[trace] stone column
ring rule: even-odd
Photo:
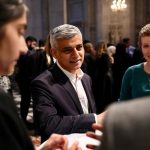
[[[49,25],[48,23],[49,29],[53,29],[52,28],[62,24],[66,23],[66,0],[48,0],[48,13]]]
[[[30,35],[34,36],[39,40],[42,36],[42,22],[41,17],[42,19],[41,10],[41,0],[26,0],[26,4],[27,4],[29,8],[28,19],[28,26],[27,30],[26,35]]]

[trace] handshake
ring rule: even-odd
[[[71,141],[72,145],[69,144],[69,141],[66,135],[54,134],[52,134],[50,138],[38,147],[37,150],[53,150],[57,149],[66,150],[82,150],[86,148],[83,148],[83,144],[81,147],[81,144],[79,144],[80,139],[76,140],[73,144]],[[92,132],[88,131],[86,134],[87,138],[84,135],[84,140],[86,144],[87,145],[84,145],[86,147],[91,149],[95,149],[95,148],[100,145],[98,144],[101,142],[99,142],[102,138],[102,124],[105,114],[105,112],[102,113],[96,116],[97,122],[92,125],[92,127],[95,131],[96,132]],[[90,139],[88,138],[92,139],[88,141],[94,140],[92,141],[97,140],[97,142],[92,142],[94,143],[92,145],[90,141],[89,144],[87,139]],[[74,138],[75,140],[75,137]]]
[[[85,150],[86,148],[86,147],[90,149],[94,149],[99,146],[99,141],[102,137],[102,135],[100,131],[102,131],[102,126],[95,123],[92,126],[94,130],[97,130],[94,132],[90,132],[90,131],[85,134],[73,134],[68,136],[64,135],[56,134],[52,134],[50,138],[38,147],[36,150],[59,150],[57,149],[64,150]],[[74,142],[71,142],[71,137],[70,137],[71,135]]]

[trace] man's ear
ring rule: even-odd
[[[55,49],[53,48],[51,48],[50,51],[52,55],[56,60],[57,58],[57,53]]]

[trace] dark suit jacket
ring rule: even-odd
[[[90,114],[83,114],[83,111],[76,92],[67,76],[61,71],[59,67],[55,64],[51,70],[48,70],[43,73],[34,80],[33,79],[32,86],[32,91],[34,110],[34,116],[35,122],[41,135],[43,140],[47,139],[52,133],[68,134],[73,133],[80,133],[85,132],[88,130],[92,130],[91,126],[95,121],[94,113],[96,112],[95,104],[92,92],[91,85],[91,81],[89,76],[85,74],[84,75],[82,79],[82,83],[88,98],[89,106],[89,110]]]
[[[6,94],[0,87],[0,149],[3,150],[34,150],[34,148],[30,139],[26,128],[22,121],[20,119],[17,112],[16,107],[12,98],[9,94]]]
[[[120,104],[114,104],[108,108],[108,111],[104,120],[104,125],[103,138],[101,146],[98,150],[150,150],[150,97],[146,97],[148,98],[141,98],[139,99],[126,102],[120,102]]]

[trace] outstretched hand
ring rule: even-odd
[[[68,141],[66,137],[62,135],[58,134],[52,134],[50,138],[46,141],[45,141],[41,147],[37,148],[37,150],[54,150],[58,149],[63,150],[80,150],[82,149],[78,147],[78,142],[74,142],[70,148],[68,148]]]

